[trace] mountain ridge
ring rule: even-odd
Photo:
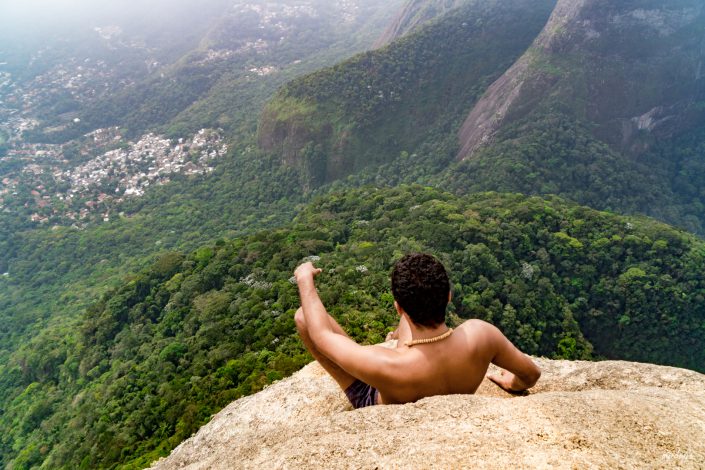
[[[409,57],[424,56],[424,37],[436,42],[462,44],[463,28],[452,28],[456,20],[472,29],[502,15],[509,3],[484,5],[484,12],[471,2],[433,19],[372,54],[368,63],[358,58],[288,84],[266,107],[259,125],[259,147],[302,175],[301,186],[304,192],[327,186],[385,185],[420,183],[447,188],[461,194],[486,191],[517,192],[534,195],[555,194],[598,209],[651,216],[701,235],[705,233],[705,200],[700,143],[705,133],[705,81],[701,71],[705,53],[701,39],[705,29],[705,10],[696,0],[671,0],[664,4],[647,0],[615,4],[599,0],[571,1],[541,3],[548,10],[544,19],[537,10],[527,13],[537,31],[531,34],[527,23],[507,30],[528,35],[525,45],[514,44],[519,54],[501,62],[495,49],[493,70],[481,76],[457,72],[459,62],[477,72],[477,64],[459,59],[460,55],[433,52],[434,62],[415,66],[410,82],[394,68],[398,51]],[[463,48],[477,52],[497,47],[492,41],[478,41]],[[375,80],[369,84],[356,75],[373,70]],[[413,88],[414,83],[435,84],[429,88]],[[415,91],[398,103],[402,91]],[[379,84],[404,85],[393,89]],[[374,68],[377,63],[391,66]],[[411,1],[409,8],[421,5]]]
[[[422,26],[429,21],[442,15],[447,12],[470,2],[472,0],[410,0],[403,8],[391,23],[387,29],[374,44],[373,48],[380,48],[385,46],[414,30]]]
[[[462,118],[483,90],[524,52],[545,24],[554,5],[554,0],[535,1],[512,0],[503,2],[467,2],[381,49],[362,54],[343,63],[293,81],[284,86],[263,110],[258,130],[258,143],[263,151],[277,156],[285,165],[303,168],[309,176],[308,186],[314,188],[340,179],[368,167],[390,162],[403,153],[411,154],[424,142],[452,135],[457,120]],[[438,160],[445,159],[441,150]]]
[[[598,127],[594,134],[618,150],[641,154],[648,146],[648,139],[638,133],[652,134],[660,138],[671,138],[676,130],[682,132],[702,123],[705,116],[691,107],[705,97],[705,82],[701,80],[705,46],[696,39],[705,26],[704,10],[700,2],[676,1],[650,9],[649,2],[626,3],[622,6],[607,5],[601,0],[560,0],[546,26],[525,55],[496,82],[492,85],[467,118],[459,134],[461,146],[457,159],[470,158],[479,147],[490,142],[502,127],[529,114],[557,93],[564,108],[574,103],[577,118],[596,122]],[[643,47],[629,49],[630,44],[643,39]],[[659,41],[644,39],[648,33],[658,37]],[[669,73],[663,77],[660,68],[670,67]]]

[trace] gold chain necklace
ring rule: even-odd
[[[441,335],[434,337],[425,339],[406,341],[405,344],[408,347],[421,344],[427,344],[436,342],[441,341],[449,337],[453,333],[453,329],[451,328]]]

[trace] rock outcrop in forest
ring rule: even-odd
[[[492,191],[545,195],[556,194],[597,209],[648,215],[698,234],[704,234],[702,143],[705,135],[705,42],[705,6],[698,0],[611,2],[604,0],[517,0],[495,1],[409,0],[380,41],[392,41],[386,46],[293,81],[282,87],[262,112],[258,130],[259,148],[289,169],[295,169],[304,192],[341,180],[355,184],[390,184],[427,182],[463,194]]]
[[[431,397],[412,404],[374,407],[353,411],[336,385],[316,363],[255,395],[238,400],[218,414],[193,437],[176,448],[171,456],[156,463],[152,470],[182,469],[279,468],[547,468],[702,468],[705,456],[705,375],[681,369],[625,362],[574,362],[537,359],[544,376],[529,396],[511,397],[486,380],[475,396],[463,395]]]
[[[497,133],[532,114],[561,111],[578,120],[593,124],[594,135],[617,150],[629,153],[640,153],[649,148],[655,138],[666,139],[702,124],[705,119],[700,104],[705,94],[705,82],[702,71],[705,54],[702,32],[705,25],[705,8],[701,2],[690,0],[662,2],[611,2],[603,0],[560,0],[545,28],[525,54],[499,79],[488,89],[472,110],[460,132],[460,159],[471,158],[477,149],[493,141]]]

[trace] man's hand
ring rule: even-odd
[[[494,326],[484,322],[484,327],[486,336],[491,343],[494,350],[494,357],[491,362],[503,370],[498,374],[487,375],[489,379],[501,388],[511,393],[519,393],[529,389],[537,383],[541,376],[541,371],[531,358],[518,349]]]
[[[517,393],[525,392],[529,387],[513,374],[502,369],[499,374],[493,374],[487,375],[487,378],[504,390],[510,393],[516,394]]]
[[[322,272],[322,270],[318,268],[315,268],[311,262],[307,262],[297,267],[294,273],[297,283],[306,280],[313,280],[316,276]]]

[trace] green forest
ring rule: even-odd
[[[700,121],[705,79],[675,89],[683,116],[666,122],[690,124],[658,138],[637,132],[640,152],[634,153],[599,134],[617,121],[596,119],[585,95],[572,93],[572,78],[580,78],[580,91],[627,86],[637,97],[641,88],[662,89],[627,78],[644,71],[641,55],[614,70],[607,85],[600,69],[603,40],[585,55],[566,30],[556,29],[559,50],[572,50],[571,63],[539,61],[535,96],[546,100],[511,117],[473,157],[458,161],[460,125],[490,86],[528,49],[549,18],[556,1],[430,1],[419,13],[428,24],[415,26],[417,14],[398,20],[410,33],[387,45],[307,75],[369,45],[392,7],[363,2],[375,14],[338,30],[335,10],[324,10],[325,34],[312,38],[311,23],[293,23],[291,41],[262,54],[251,51],[227,62],[202,62],[211,48],[236,47],[256,33],[242,28],[228,43],[227,20],[240,27],[239,18],[220,19],[198,47],[169,66],[164,77],[139,72],[132,85],[82,104],[82,123],[48,135],[45,130],[58,110],[38,105],[44,124],[24,136],[28,140],[62,142],[99,126],[118,125],[128,138],[150,131],[178,140],[204,128],[220,128],[231,150],[208,176],[174,176],[171,182],[114,206],[110,222],[41,227],[30,221],[30,196],[16,203],[17,212],[0,211],[0,467],[15,469],[143,468],[169,452],[227,405],[295,372],[312,360],[296,335],[293,318],[299,302],[292,270],[308,259],[324,270],[317,283],[324,304],[354,339],[366,344],[378,343],[397,325],[388,278],[393,263],[407,252],[430,252],[441,259],[452,276],[451,326],[475,317],[495,324],[526,353],[558,359],[631,360],[705,371],[705,214],[705,128]],[[686,73],[665,52],[650,76],[665,80]],[[645,36],[641,29],[630,36],[607,36],[623,53]],[[692,33],[671,36],[668,47],[686,44],[680,52],[693,55]],[[248,70],[273,63],[278,72],[255,79]],[[2,161],[0,173],[20,170],[21,161]],[[46,59],[57,63],[70,45],[66,42]],[[14,144],[0,130],[0,156]],[[557,94],[542,93],[558,82]],[[178,46],[181,55],[193,37]],[[634,110],[644,103],[627,99]]]
[[[705,342],[705,281],[700,273],[705,259],[705,242],[646,218],[627,218],[582,207],[560,199],[486,193],[461,197],[418,185],[382,190],[369,187],[316,198],[290,225],[231,240],[221,240],[188,253],[166,252],[149,268],[132,276],[126,284],[106,294],[72,325],[23,348],[2,371],[2,389],[12,397],[3,412],[0,455],[13,455],[13,468],[28,468],[43,463],[46,468],[141,468],[173,448],[228,403],[291,374],[311,360],[295,334],[293,315],[299,302],[292,276],[297,263],[310,259],[323,269],[318,288],[329,310],[355,339],[367,344],[380,342],[396,324],[388,278],[393,262],[407,252],[422,251],[436,254],[451,272],[454,295],[448,318],[454,324],[473,317],[496,323],[520,348],[534,355],[570,359],[618,358],[679,366],[704,371],[705,353],[697,345]]]
[[[614,57],[605,42],[566,44],[567,56],[529,46],[548,19],[555,2],[548,1],[530,4],[517,0],[501,4],[468,2],[389,45],[286,83],[265,107],[257,132],[260,148],[303,172],[305,191],[323,186],[395,185],[401,183],[419,183],[448,188],[461,195],[481,191],[518,192],[531,195],[554,194],[600,210],[647,215],[701,235],[705,234],[701,147],[705,128],[701,112],[705,80],[693,81],[692,74],[692,33],[703,29],[700,21],[643,54],[625,42]],[[532,61],[525,79],[535,95],[523,97],[511,111],[504,126],[473,157],[458,162],[459,143],[457,133],[465,117],[488,88],[522,53]],[[660,135],[636,130],[629,146],[618,145],[620,124],[617,117],[663,99],[674,101],[673,109],[682,114],[679,130],[668,128]],[[646,35],[641,29],[624,31],[606,27],[614,41],[630,41]],[[628,76],[648,75],[648,81],[629,81]],[[671,87],[672,73],[684,78]],[[669,54],[674,44],[682,44],[677,53]]]
[[[41,227],[29,220],[33,210],[29,188],[21,185],[11,211],[0,211],[0,275],[8,271],[9,277],[0,277],[0,360],[11,355],[19,344],[46,328],[52,319],[51,328],[71,319],[109,287],[122,284],[124,276],[143,267],[160,252],[170,249],[191,250],[208,240],[231,237],[288,222],[302,199],[299,189],[303,181],[297,169],[282,168],[277,159],[258,150],[254,136],[260,110],[278,87],[291,78],[333,63],[368,46],[386,23],[385,16],[398,5],[398,1],[383,5],[368,1],[361,3],[369,13],[345,28],[331,28],[338,7],[321,1],[317,3],[325,14],[318,19],[300,18],[291,30],[294,37],[265,57],[255,57],[251,52],[225,63],[197,65],[206,54],[204,44],[214,47],[226,41],[237,42],[259,32],[239,27],[248,20],[237,17],[218,18],[216,24],[208,33],[206,42],[176,62],[165,79],[174,86],[167,86],[154,75],[116,93],[85,103],[80,127],[68,127],[64,133],[45,134],[42,127],[24,133],[25,140],[62,141],[100,125],[119,124],[126,136],[148,131],[158,132],[175,139],[190,135],[203,127],[224,127],[232,150],[209,177],[189,177],[176,175],[170,185],[152,188],[144,197],[108,207],[114,212],[124,214],[107,224]],[[278,73],[255,80],[239,69],[260,65],[262,60],[283,66]],[[75,49],[75,43],[59,43],[46,60],[35,64],[48,69]],[[101,55],[106,47],[95,47],[82,33],[73,39],[84,45],[77,51]],[[18,161],[2,161],[0,173],[15,171],[23,164]],[[135,59],[121,48],[110,57],[115,61]],[[38,112],[47,117],[46,125],[52,125],[52,111],[40,102]],[[322,33],[312,40],[310,31],[315,25],[322,26]],[[126,65],[125,74],[136,73],[135,67]],[[228,35],[229,28],[236,28],[236,36]],[[183,92],[180,98],[174,102],[174,95]],[[200,83],[204,89],[190,89]]]
[[[468,111],[491,83],[497,79],[528,47],[544,25],[555,3],[551,0],[530,3],[513,0],[508,2],[472,2],[447,14],[416,33],[399,39],[383,49],[367,52],[335,66],[310,74],[287,83],[265,107],[259,127],[259,141],[262,148],[304,168],[313,188],[370,167],[389,162],[404,152],[411,153],[422,144],[451,136]],[[443,152],[437,152],[434,158],[446,162],[448,158]]]

